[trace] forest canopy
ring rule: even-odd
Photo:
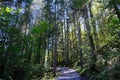
[[[53,80],[57,80],[56,77],[61,76],[59,71],[56,69],[65,67],[70,68],[76,70],[82,80],[119,80],[120,78],[120,20],[120,0],[0,0],[0,80]]]

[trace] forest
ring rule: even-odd
[[[0,0],[0,80],[120,80],[120,0]]]

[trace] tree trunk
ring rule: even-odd
[[[120,22],[120,10],[119,10],[115,1],[116,0],[112,0],[114,8],[115,11],[118,17],[118,18]]]
[[[57,49],[57,33],[55,31],[55,38],[54,47],[55,47],[54,54],[54,76],[56,76],[56,72],[57,60],[57,54],[58,56]],[[54,27],[57,32],[57,4],[55,2],[55,26]],[[54,1],[56,2],[57,0]]]
[[[83,66],[83,57],[82,50],[81,46],[82,48],[82,44],[81,31],[80,24],[79,17],[80,19],[79,15],[80,15],[78,11],[77,14],[77,18],[76,16],[77,20],[76,19],[77,23],[77,27],[78,37],[78,45],[79,43],[78,48],[80,55],[80,65],[82,69]]]
[[[96,61],[95,45],[94,44],[93,38],[91,32],[91,22],[90,17],[91,19],[90,14],[91,16],[89,9],[89,5],[87,4],[84,9],[85,9],[83,14],[84,14],[85,21],[89,20],[87,21],[89,22],[84,23],[86,24],[86,28],[89,40],[92,54],[92,59],[94,65]]]
[[[66,66],[68,66],[69,62],[69,27],[68,23],[69,24],[67,20],[67,25],[66,36]]]

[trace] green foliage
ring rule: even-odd
[[[32,0],[25,0],[27,4],[27,6],[25,9],[25,13],[26,14],[22,15],[20,13],[22,9],[15,10],[9,7],[5,6],[1,6],[0,9],[0,30],[4,33],[0,37],[3,41],[0,41],[0,78],[2,78],[6,80],[35,80],[46,79],[46,80],[53,76],[53,68],[49,69],[49,68],[45,70],[44,63],[45,65],[45,58],[47,58],[48,62],[47,66],[49,66],[53,65],[54,59],[53,55],[55,46],[54,47],[55,41],[55,34],[57,37],[56,43],[58,50],[57,48],[58,54],[58,62],[57,66],[65,66],[65,60],[67,56],[63,57],[67,50],[68,49],[70,61],[69,59],[69,66],[72,67],[76,68],[81,75],[82,76],[86,76],[91,80],[110,80],[108,79],[114,80],[119,78],[119,73],[120,71],[118,71],[120,66],[119,61],[120,45],[120,23],[115,14],[114,14],[110,11],[114,8],[113,6],[118,5],[119,1],[116,1],[113,5],[112,0],[100,0],[98,1],[103,2],[98,4],[95,0],[91,6],[91,9],[93,6],[93,15],[91,11],[90,14],[96,17],[94,19],[94,17],[90,19],[92,26],[90,26],[92,33],[91,32],[86,30],[86,27],[89,23],[89,22],[85,21],[88,23],[81,23],[85,20],[77,19],[79,15],[74,17],[75,11],[80,10],[82,10],[80,12],[80,16],[85,17],[85,15],[87,19],[88,14],[81,14],[88,11],[84,9],[84,6],[90,2],[90,0],[70,0],[66,1],[66,6],[64,2],[64,0],[60,0],[55,2],[54,0],[46,0],[45,2],[46,6],[45,6],[43,11],[45,15],[43,16],[42,14],[43,19],[45,19],[44,21],[36,22],[35,26],[28,26],[28,25],[30,21],[29,15],[30,17],[30,8]],[[96,35],[98,38],[98,42],[95,36],[94,38],[93,38],[93,42],[95,42],[95,48],[94,52],[97,53],[96,56],[97,58],[96,63],[93,64],[92,57],[92,53],[90,45],[89,37],[90,37],[94,36],[94,31],[96,31]],[[81,31],[81,45],[78,45],[79,40],[78,37],[78,29],[77,31],[78,25],[80,28],[79,22],[85,29]],[[79,50],[81,47],[82,51],[83,67],[81,68],[79,67],[80,61],[80,57]],[[97,19],[98,23],[98,30],[97,32],[95,29],[96,24],[95,23],[95,19]],[[69,21],[71,22],[67,24],[67,18],[71,19],[70,17],[75,18]],[[24,33],[24,29],[25,30],[27,31],[28,27],[30,29],[28,34]],[[108,7],[112,9],[110,10],[105,10],[108,2]],[[69,26],[68,32],[65,30],[67,25]],[[18,2],[16,2],[21,4],[21,0],[18,0]],[[56,11],[52,10],[54,9],[56,4]],[[88,32],[90,32],[90,36],[88,36]],[[50,56],[46,57],[45,56],[46,54]],[[100,9],[96,10],[96,7]],[[48,54],[45,52],[49,51]],[[42,77],[45,75],[45,78]],[[68,7],[72,7],[72,9],[70,8]],[[71,21],[74,20],[76,21]]]
[[[34,27],[33,26],[32,33],[34,35],[40,35],[45,33],[48,32],[49,26],[50,26],[47,21],[42,21],[44,22],[41,22],[37,25]]]
[[[79,10],[82,9],[88,0],[72,0],[72,5],[73,9]]]
[[[6,72],[8,72],[4,75],[6,76],[5,79],[8,80],[6,79],[10,80],[8,79],[15,80],[30,80],[38,78],[41,79],[44,75],[44,70],[45,70],[42,65],[38,64],[19,64],[15,65],[11,65],[7,67],[6,68]]]
[[[28,68],[29,69],[27,73],[26,72],[27,78],[28,79],[32,79],[30,80],[34,79],[38,79],[37,78],[41,79],[44,75],[45,71],[44,66],[40,64],[30,64]]]
[[[42,38],[37,35],[40,35],[45,34],[48,30],[48,25],[47,21],[42,22],[38,25],[41,26],[37,29],[39,30],[35,29],[34,28],[32,35],[34,34],[34,38],[40,39],[35,41],[34,40],[30,33],[30,35],[23,35],[25,34],[21,31],[21,27],[10,25],[12,23],[21,24],[21,23],[13,18],[14,16],[15,15],[19,14],[18,12],[21,10],[15,12],[11,8],[7,7],[1,11],[0,12],[0,20],[3,22],[0,22],[1,28],[0,26],[0,30],[5,31],[3,32],[7,35],[1,37],[4,39],[6,39],[9,41],[5,42],[1,42],[0,40],[0,77],[6,80],[29,80],[37,78],[39,78],[43,77],[44,73],[44,67],[42,63],[42,65],[32,64],[30,63],[34,61],[34,59],[36,60],[37,59],[32,57],[33,50],[30,48],[34,47],[34,49],[38,49],[33,52],[37,53],[35,57],[39,55],[40,54],[39,52],[41,51],[40,48],[32,46],[34,42],[39,46],[39,41],[43,41],[39,38]],[[42,55],[37,58],[38,59],[44,56],[42,56]],[[4,47],[6,44],[7,48]],[[11,14],[14,12],[14,14]],[[2,55],[5,54],[5,56]]]
[[[120,26],[119,28],[120,24],[120,20],[119,22],[116,18],[112,18],[114,19],[110,20],[109,24],[110,32],[111,36],[113,36],[118,39],[119,37],[120,39],[119,33],[120,35]],[[111,31],[112,31],[112,32],[111,33]]]

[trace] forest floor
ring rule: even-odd
[[[57,71],[60,72],[58,77],[56,77],[56,80],[81,80],[81,78],[79,74],[78,74],[76,70],[70,69],[66,67],[62,67],[64,68],[57,68]]]

